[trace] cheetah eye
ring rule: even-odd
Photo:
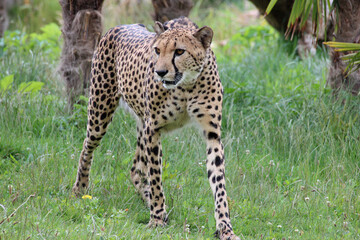
[[[157,55],[161,54],[160,53],[160,49],[156,47],[155,46],[154,50]]]
[[[175,55],[178,56],[182,55],[185,51],[184,49],[176,49],[175,51]]]

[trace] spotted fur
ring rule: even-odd
[[[164,225],[167,219],[162,181],[162,151],[160,139],[161,134],[182,127],[191,121],[196,122],[201,129],[207,144],[207,173],[215,201],[215,216],[217,229],[220,239],[239,239],[233,232],[230,220],[227,198],[225,187],[224,148],[221,142],[221,129],[223,90],[219,77],[214,54],[210,48],[213,32],[209,27],[199,28],[187,18],[180,18],[163,24],[157,23],[155,27],[156,33],[149,32],[143,25],[132,25],[120,26],[110,29],[101,40],[95,53],[92,64],[92,73],[88,111],[87,134],[80,157],[77,178],[72,190],[77,194],[85,191],[89,183],[89,174],[94,151],[105,134],[115,110],[120,102],[124,102],[134,114],[137,120],[137,146],[131,172],[131,178],[136,188],[150,208],[150,219],[149,226]]]

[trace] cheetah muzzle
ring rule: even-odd
[[[162,182],[162,158],[161,135],[185,125],[189,122],[195,122],[202,132],[206,142],[207,168],[207,174],[215,201],[215,211],[216,229],[220,239],[239,239],[234,233],[231,224],[225,184],[225,168],[224,147],[221,141],[221,129],[223,90],[219,76],[215,56],[210,47],[213,35],[213,31],[207,26],[199,28],[187,18],[182,17],[163,24],[157,22],[154,27],[155,33],[148,31],[144,26],[139,24],[118,26],[111,29],[103,36],[98,45],[92,61],[91,76],[88,110],[87,132],[80,157],[76,181],[72,190],[77,194],[85,192],[89,185],[89,176],[94,152],[107,130],[116,109],[120,104],[126,106],[133,114],[137,120],[137,145],[132,167],[130,173],[133,184],[150,209],[150,217],[149,226],[163,226],[167,217],[165,199]]]

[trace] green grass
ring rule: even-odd
[[[231,18],[222,18],[232,7],[223,7],[208,18],[199,18],[199,24],[212,26],[216,37],[214,47],[225,92],[222,134],[225,147],[227,191],[230,198],[231,217],[235,232],[245,239],[360,239],[360,214],[359,121],[360,99],[344,94],[339,100],[335,100],[325,85],[327,72],[326,54],[319,54],[313,58],[302,61],[295,55],[291,44],[280,40],[277,34],[270,28],[262,23],[256,26],[246,27],[231,24]],[[135,123],[130,116],[118,110],[108,132],[95,154],[91,175],[90,199],[78,199],[71,197],[71,188],[75,179],[78,160],[85,134],[86,110],[85,105],[77,105],[74,114],[65,113],[66,105],[63,87],[56,72],[57,63],[50,53],[58,54],[57,47],[41,48],[41,40],[38,45],[26,47],[19,53],[17,47],[5,49],[1,42],[0,79],[14,73],[14,80],[9,90],[0,92],[0,239],[131,239],[211,239],[215,228],[213,213],[213,199],[206,175],[205,158],[205,144],[196,129],[190,128],[170,134],[163,139],[164,165],[164,186],[169,215],[169,223],[165,228],[147,229],[149,213],[131,183],[129,172],[136,143]],[[31,81],[44,82],[42,89],[27,93],[17,91],[21,83]],[[226,39],[227,45],[220,44]]]

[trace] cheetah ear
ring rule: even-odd
[[[160,22],[156,21],[155,23],[154,30],[155,31],[157,35],[159,35],[168,29],[166,26],[165,26]]]
[[[205,49],[209,48],[211,44],[213,36],[213,30],[209,27],[205,26],[201,28],[197,31],[197,32],[192,35],[199,40],[201,42]]]

